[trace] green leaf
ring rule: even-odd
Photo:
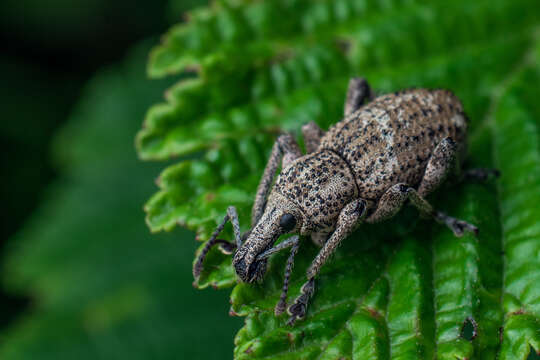
[[[276,134],[284,130],[298,134],[301,125],[314,119],[323,129],[340,120],[348,78],[363,75],[379,93],[410,87],[440,87],[452,89],[462,100],[471,122],[469,167],[499,167],[503,175],[498,182],[446,186],[430,199],[438,208],[479,225],[480,235],[455,238],[447,228],[419,219],[413,209],[404,209],[395,219],[380,225],[365,225],[348,238],[332,260],[323,268],[306,320],[293,327],[285,326],[286,316],[275,317],[272,310],[279,297],[287,254],[276,254],[271,260],[263,284],[237,284],[230,258],[212,249],[197,286],[227,287],[236,284],[231,295],[232,313],[247,317],[235,340],[235,359],[279,358],[460,359],[527,358],[530,347],[540,351],[540,232],[537,200],[540,196],[539,110],[535,100],[539,91],[540,55],[538,3],[531,1],[378,1],[238,1],[221,1],[190,14],[190,22],[171,29],[164,42],[153,50],[148,69],[153,76],[195,70],[194,78],[178,82],[167,94],[167,102],[151,107],[136,141],[142,159],[163,160],[181,156],[178,163],[164,170],[158,182],[160,190],[146,203],[147,223],[152,231],[170,230],[177,224],[196,230],[198,239],[206,241],[231,204],[239,209],[241,229],[247,230],[254,193]],[[307,239],[303,239],[292,278],[289,301],[296,297],[305,278],[305,270],[319,250]],[[231,229],[226,228],[225,238],[232,239]],[[465,334],[474,327],[476,337]]]

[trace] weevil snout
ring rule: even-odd
[[[283,198],[283,196],[275,195],[270,197],[264,213],[250,233],[247,239],[236,252],[233,259],[233,264],[237,274],[242,281],[247,282],[254,282],[261,279],[266,271],[267,265],[267,259],[256,259],[261,254],[270,249],[281,235],[298,229],[301,223],[301,214],[295,205]]]
[[[256,261],[258,260],[254,260],[250,262],[245,257],[237,259],[236,255],[233,261],[235,269],[237,274],[243,282],[254,282],[262,278],[266,271],[267,259]]]
[[[233,262],[236,272],[240,279],[245,282],[254,282],[262,278],[266,270],[267,259],[257,260],[258,255],[272,247],[282,231],[274,225],[268,217],[263,215],[261,221],[255,226],[246,240],[234,255]]]

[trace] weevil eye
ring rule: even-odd
[[[295,217],[291,214],[285,213],[287,214],[282,215],[281,219],[280,220],[280,225],[283,230],[287,232],[291,230],[295,227],[296,223],[296,221]]]

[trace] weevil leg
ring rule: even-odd
[[[313,296],[315,289],[315,285],[314,278],[310,278],[306,283],[304,283],[301,289],[301,294],[296,298],[294,302],[287,310],[290,317],[287,323],[289,325],[293,325],[297,320],[301,320],[305,317],[310,298]]]
[[[216,245],[220,243],[219,239],[216,238],[221,232],[229,219],[228,213],[212,234],[210,238],[206,243],[202,250],[198,256],[193,268],[193,275],[195,279],[198,279],[202,271],[203,267],[203,262],[211,248]]]
[[[233,206],[229,206],[227,210],[227,214],[232,223],[235,240],[236,248],[240,248],[242,244],[242,235],[240,231],[240,227],[239,223],[238,214],[236,208]]]
[[[315,277],[319,273],[320,269],[344,238],[350,234],[354,228],[362,218],[365,213],[366,207],[366,202],[362,199],[356,199],[345,206],[340,213],[336,224],[336,228],[328,240],[327,240],[307,271],[307,275],[308,279]]]
[[[362,219],[365,213],[366,203],[364,199],[357,199],[347,204],[341,211],[337,223],[336,228],[308,269],[307,274],[308,281],[303,285],[300,296],[296,298],[292,305],[287,309],[290,316],[288,324],[293,324],[298,319],[304,319],[309,301],[314,292],[314,280],[321,268],[343,239],[350,234],[355,227]]]
[[[452,171],[460,171],[460,166],[458,156],[457,144],[449,137],[442,140],[435,148],[429,160],[423,177],[418,189],[418,193],[423,197],[427,196],[441,185]]]
[[[477,235],[478,233],[478,228],[475,226],[467,222],[451,217],[444,213],[439,211],[435,211],[434,216],[436,221],[449,227],[453,232],[455,236],[460,237],[466,232],[471,232]]]
[[[447,225],[453,232],[456,236],[461,237],[465,231],[472,232],[476,234],[478,230],[475,226],[464,221],[454,218],[434,209],[414,188],[409,187],[405,184],[396,184],[387,190],[380,199],[375,212],[365,219],[366,223],[373,223],[385,220],[395,215],[401,208],[407,199],[419,210],[422,216],[427,217],[432,217],[438,222]]]
[[[500,171],[496,169],[490,168],[474,168],[463,171],[462,176],[462,180],[466,180],[479,181],[481,182],[489,180],[491,178],[498,178],[500,175]]]
[[[363,78],[356,77],[350,79],[349,82],[344,109],[344,116],[346,117],[354,112],[360,108],[366,100],[370,100],[373,99],[373,94],[367,81]]]
[[[256,257],[256,261],[259,261],[267,258],[283,249],[287,248],[294,245],[299,242],[299,235],[295,235],[283,241],[274,247],[267,250],[263,252]]]
[[[294,259],[299,247],[299,236],[295,235],[278,244],[278,245],[270,249],[265,251],[257,256],[256,261],[264,260],[275,253],[292,246],[290,255],[287,261],[286,269],[285,271],[284,282],[280,299],[275,308],[275,312],[276,316],[281,314],[285,310],[286,306],[286,299],[289,285],[289,281],[292,270]]]
[[[404,184],[396,184],[389,188],[381,197],[374,212],[368,216],[365,220],[365,222],[370,223],[374,223],[386,220],[393,217],[402,207],[405,202],[408,198],[408,194],[407,191],[409,187]]]
[[[231,254],[234,250],[242,245],[242,234],[241,236],[237,211],[234,206],[228,206],[227,213],[222,221],[218,226],[209,239],[198,256],[193,268],[193,275],[195,279],[198,279],[203,269],[204,260],[212,247],[216,245],[219,245],[221,251],[226,254]],[[225,240],[217,238],[229,220],[231,221],[235,238],[235,243],[231,243]]]
[[[256,225],[264,212],[268,194],[273,182],[276,171],[280,164],[284,167],[291,163],[294,160],[302,155],[299,147],[292,135],[288,134],[284,134],[279,136],[274,145],[270,156],[257,189],[254,204],[252,210],[252,227]]]
[[[459,181],[467,180],[472,181],[485,181],[491,178],[500,176],[500,172],[496,169],[484,168],[475,168],[462,171],[461,153],[463,149],[458,149],[456,143],[449,137],[442,140],[436,147],[428,162],[423,178],[417,192],[422,196],[425,197],[435,190],[447,179],[452,172]]]
[[[284,281],[280,298],[275,308],[275,315],[277,316],[283,313],[286,308],[286,300],[289,286],[289,282],[293,267],[294,263],[294,258],[299,248],[299,238],[300,237],[297,236],[290,238],[295,240],[292,246],[290,254],[288,258],[284,276]]]
[[[310,122],[302,126],[302,132],[304,140],[305,147],[307,153],[312,153],[319,147],[320,139],[324,136],[324,132],[315,122],[311,121]]]

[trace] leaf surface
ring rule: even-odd
[[[449,88],[460,97],[471,120],[469,167],[497,167],[503,172],[499,182],[465,183],[442,188],[430,200],[440,209],[477,225],[482,230],[477,238],[470,235],[457,239],[448,229],[418,218],[414,209],[405,209],[394,219],[379,225],[365,225],[349,237],[322,271],[306,320],[294,327],[285,326],[286,316],[274,317],[273,308],[278,300],[287,253],[272,257],[264,283],[255,285],[237,284],[230,258],[212,249],[197,286],[234,287],[231,295],[232,313],[247,317],[236,337],[235,359],[324,359],[460,359],[527,358],[531,346],[539,352],[540,250],[539,208],[536,199],[540,198],[539,120],[537,103],[539,67],[538,3],[531,1],[370,1],[220,1],[190,14],[190,23],[171,28],[164,42],[153,50],[148,71],[154,76],[195,70],[194,76],[173,86],[167,94],[167,102],[150,108],[136,142],[142,159],[162,160],[180,157],[177,163],[165,168],[158,180],[159,191],[146,203],[147,223],[152,231],[169,230],[180,224],[196,231],[198,240],[206,240],[232,204],[239,208],[241,229],[247,230],[254,193],[272,145],[279,131],[291,131],[298,135],[302,124],[314,119],[324,130],[341,118],[346,87],[350,76],[364,76],[379,93],[411,87]],[[317,248],[304,238],[294,266],[289,302],[297,295]],[[225,238],[232,239],[231,229],[227,228]],[[465,334],[475,327],[475,337]]]

